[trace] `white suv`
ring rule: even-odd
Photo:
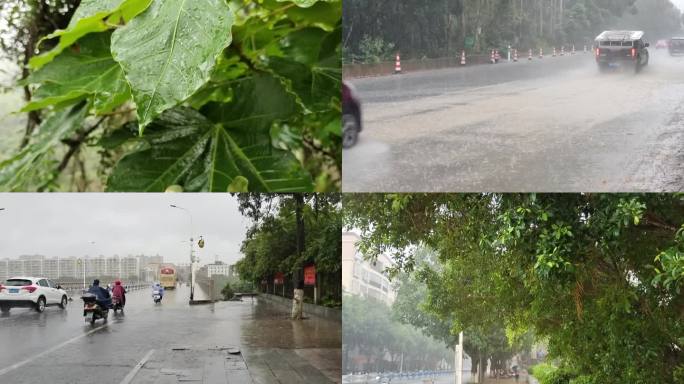
[[[33,308],[39,312],[43,312],[46,306],[58,305],[60,308],[65,309],[68,302],[68,296],[66,291],[49,279],[40,277],[13,277],[0,284],[0,310],[4,313],[8,313],[11,307],[26,307]]]

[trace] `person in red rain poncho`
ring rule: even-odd
[[[125,305],[125,295],[126,291],[120,280],[116,280],[118,281],[115,281],[115,285],[112,290],[112,296],[121,298],[121,302],[124,307]]]

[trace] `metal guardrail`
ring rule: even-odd
[[[366,384],[399,383],[407,381],[413,381],[422,379],[424,383],[429,383],[440,377],[454,375],[454,371],[443,371],[441,372],[411,372],[387,374],[374,373],[343,375],[342,380],[342,384]]]
[[[62,284],[58,284],[71,295],[81,294],[84,291],[82,283],[66,283]],[[136,283],[134,284],[123,284],[127,292],[145,289],[151,289],[152,283]],[[85,288],[88,289],[89,285]]]

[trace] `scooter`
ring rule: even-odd
[[[113,306],[113,310],[116,315],[118,309],[119,310],[120,310],[122,314],[124,310],[124,306],[122,298],[119,296],[113,296],[112,299]]]
[[[99,319],[103,319],[106,323],[108,316],[108,308],[104,308],[100,306],[97,302],[97,298],[94,294],[86,293],[81,297],[84,302],[84,310],[83,315],[85,319],[85,322],[90,322],[91,325],[94,325],[95,321]]]
[[[160,303],[161,303],[162,297],[160,293],[160,291],[155,291],[157,290],[153,291],[152,296],[155,303],[155,304]]]

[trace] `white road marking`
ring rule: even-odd
[[[128,374],[120,383],[121,384],[129,384],[133,379],[137,373],[144,365],[154,352],[156,350],[152,349],[148,351],[148,352],[143,358]]]
[[[0,376],[12,371],[25,365],[45,355],[55,351],[65,346],[78,340],[91,334],[96,332],[106,326],[114,326],[107,321],[101,325],[83,334],[74,337],[36,355],[24,360],[4,368],[0,370]],[[139,313],[146,309],[140,309],[132,313]]]
[[[72,338],[38,354],[0,370],[0,376],[23,366],[33,361],[57,350],[84,337],[96,332],[106,326],[108,325],[106,323],[85,333]]]

